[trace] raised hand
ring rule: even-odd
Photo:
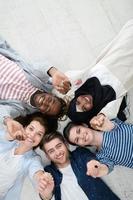
[[[105,117],[103,114],[98,114],[100,115],[95,116],[90,120],[90,124],[93,129],[97,130],[101,130],[104,123]]]
[[[102,164],[98,161],[96,160],[92,160],[88,162],[87,165],[87,170],[86,174],[93,177],[93,178],[100,177],[101,177],[108,174],[109,169],[108,168],[105,164]]]
[[[71,84],[69,78],[63,73],[57,69],[53,67],[49,70],[49,74],[51,75],[52,79],[52,83],[55,89],[60,92],[60,93],[65,94],[71,89]]]
[[[5,118],[4,122],[7,128],[8,136],[9,140],[16,140],[14,139],[20,140],[24,140],[26,136],[25,137],[25,132],[23,126],[18,122],[9,117]]]
[[[37,185],[38,191],[42,198],[45,199],[51,199],[54,187],[54,183],[53,178],[51,174],[46,172],[40,172],[38,173],[37,171],[36,175]]]
[[[115,126],[114,125],[106,116],[101,113],[102,114],[99,114],[91,119],[90,122],[89,121],[91,127],[96,130],[103,131],[108,131],[113,130],[111,129]]]

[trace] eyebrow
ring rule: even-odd
[[[38,131],[38,133],[41,133],[43,135],[45,131],[45,129],[43,133],[43,131]]]
[[[48,152],[52,151],[50,150],[55,150],[53,149],[57,147],[61,144],[63,143],[61,142],[57,144],[56,143],[55,147],[48,149],[47,153]]]
[[[50,149],[46,152],[48,153],[53,150],[55,149],[53,148]]]
[[[34,125],[30,124],[28,125],[35,129],[36,127]],[[45,131],[44,129],[44,132],[42,131],[36,131],[39,133],[43,134]],[[43,128],[45,129],[45,127]]]

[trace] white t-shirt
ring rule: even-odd
[[[64,200],[70,200],[75,199],[76,196],[76,200],[88,200],[88,198],[82,189],[78,184],[77,179],[74,173],[70,164],[67,167],[58,169],[60,170],[60,171],[63,175],[63,177],[61,185],[61,199]],[[54,197],[51,199],[54,200]]]

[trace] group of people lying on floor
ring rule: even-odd
[[[82,79],[82,75],[86,75],[86,82],[81,81],[72,99],[67,102],[53,93],[54,88],[61,93],[65,95],[70,90],[72,86],[70,78],[49,63],[44,63],[44,65],[34,66],[29,64],[15,51],[11,48],[5,40],[1,39],[0,44],[0,122],[1,126],[0,133],[0,172],[0,200],[8,200],[12,199],[17,200],[20,198],[20,194],[25,177],[29,176],[38,192],[41,199],[50,200],[61,200],[74,199],[76,194],[76,200],[116,200],[120,198],[99,178],[108,174],[113,170],[115,165],[121,165],[126,167],[133,168],[133,125],[125,122],[126,118],[125,110],[127,107],[127,92],[133,87],[133,70],[132,66],[133,60],[133,20],[130,20],[122,29],[112,42],[107,46],[98,58],[94,66],[82,71],[80,79]],[[71,120],[64,129],[63,134],[57,131],[58,125],[58,121],[66,114]],[[51,162],[51,164],[44,167],[39,156],[35,150],[39,146]],[[70,152],[68,144],[79,146],[75,150]],[[96,146],[96,152],[92,153],[87,147],[90,146]],[[75,71],[75,82],[77,77]]]

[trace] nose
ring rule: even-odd
[[[59,150],[55,150],[55,154],[56,156],[60,156],[60,151]]]
[[[30,133],[29,131],[29,136],[32,137],[36,136],[35,135],[35,131],[31,131]]]

